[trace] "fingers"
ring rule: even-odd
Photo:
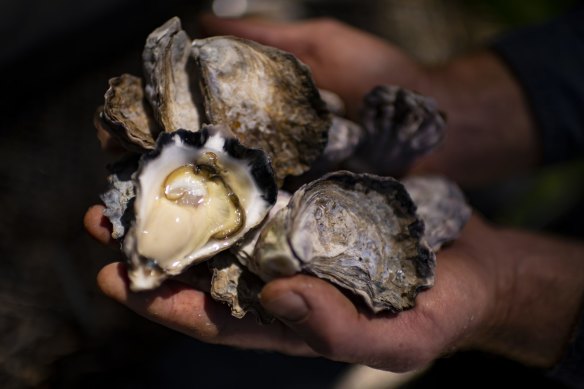
[[[124,264],[114,263],[103,268],[98,275],[98,283],[103,292],[108,296],[127,306],[139,314],[149,319],[203,341],[211,343],[224,344],[238,347],[271,350],[278,351],[293,355],[313,356],[317,355],[293,333],[287,329],[280,323],[264,326],[257,324],[254,318],[249,315],[242,319],[237,319],[231,316],[227,307],[211,299],[209,295],[201,291],[193,289],[182,283],[169,280],[156,290],[144,292],[131,292],[128,287],[128,281]]]
[[[365,364],[369,366],[400,372],[413,370],[424,366],[439,355],[442,350],[442,335],[433,329],[434,323],[432,303],[424,304],[418,308],[396,314],[382,313],[374,314],[359,311],[353,303],[337,289],[325,281],[310,276],[298,275],[293,277],[271,281],[262,291],[261,300],[264,307],[287,325],[302,338],[317,352],[331,359],[347,362]]]
[[[312,277],[298,275],[289,278],[272,281],[262,290],[261,297],[262,304],[266,309],[277,317],[303,338],[315,351],[329,358],[339,360],[346,360],[350,351],[348,342],[342,341],[352,335],[351,331],[358,319],[358,313],[354,306],[337,289],[322,281]]]
[[[103,215],[104,205],[94,205],[89,208],[84,217],[84,226],[91,236],[98,241],[103,244],[117,247],[117,242],[111,237],[112,229],[110,221]]]
[[[299,39],[304,31],[302,27],[305,23],[275,23],[264,20],[246,19],[227,19],[219,18],[210,14],[205,14],[199,17],[199,22],[205,35],[233,35],[256,41],[271,46],[277,47],[293,53],[297,55],[302,54],[302,48],[299,44]]]

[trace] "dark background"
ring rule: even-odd
[[[172,16],[179,15],[191,37],[197,37],[196,14],[202,10],[224,12],[225,1],[168,1],[102,0],[98,2],[23,0],[4,0],[0,5],[1,130],[0,163],[0,388],[88,388],[229,388],[233,387],[278,388],[333,388],[350,367],[320,359],[303,359],[203,344],[144,320],[100,295],[95,285],[95,275],[106,262],[121,259],[119,252],[99,246],[88,237],[81,226],[86,207],[99,201],[98,194],[104,191],[107,157],[101,154],[92,123],[95,108],[102,103],[108,79],[124,72],[141,75],[140,53],[147,34]],[[231,5],[247,5],[245,12],[284,20],[316,16],[333,16],[396,42],[420,61],[438,63],[484,43],[501,32],[514,27],[543,21],[562,12],[575,1],[483,1],[467,2],[451,0],[287,1],[231,1]],[[546,169],[469,195],[474,204],[494,220],[507,224],[566,232],[575,231],[571,215],[582,211],[584,163],[578,163]],[[547,384],[541,373],[486,355],[465,352],[439,361],[429,373],[417,381],[417,387],[480,386],[512,381],[538,385]]]

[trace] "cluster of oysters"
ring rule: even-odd
[[[241,317],[251,310],[262,320],[268,320],[258,303],[257,295],[263,284],[273,278],[304,272],[323,278],[361,297],[372,311],[400,311],[413,306],[417,292],[433,285],[436,249],[456,237],[471,213],[456,185],[438,177],[413,177],[400,182],[392,178],[344,170],[321,174],[338,166],[357,166],[362,155],[378,162],[384,172],[399,171],[417,156],[429,151],[441,140],[444,121],[432,100],[395,86],[379,86],[366,96],[361,126],[342,117],[342,104],[336,96],[315,87],[309,69],[289,53],[236,37],[214,37],[192,41],[181,28],[179,19],[174,17],[149,35],[143,52],[144,80],[127,74],[111,79],[103,107],[99,109],[95,124],[110,133],[128,152],[125,158],[111,167],[110,188],[102,197],[113,228],[113,237],[119,240],[128,261],[128,273],[133,291],[157,288],[165,279],[182,273],[191,266],[206,261],[213,273],[211,293],[215,299],[228,303],[234,316]],[[319,175],[291,194],[282,189],[286,176],[309,177]]]

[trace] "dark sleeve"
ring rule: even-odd
[[[545,25],[526,28],[509,33],[492,44],[492,48],[510,68],[523,88],[540,131],[540,136],[543,153],[543,162],[548,164],[584,156],[584,6],[580,6],[568,14]]]
[[[584,314],[582,314],[580,320],[579,326],[577,328],[573,338],[570,343],[560,363],[551,370],[548,375],[552,378],[570,387],[579,388],[584,388]]]

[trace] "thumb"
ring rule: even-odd
[[[370,324],[359,312],[349,299],[331,284],[317,278],[303,275],[297,275],[292,277],[274,280],[267,284],[262,291],[261,296],[262,306],[282,321],[308,343],[314,351],[331,359],[351,362],[357,360],[361,360],[359,342],[358,338],[365,332]]]
[[[398,314],[380,313],[374,315],[359,311],[355,305],[342,293],[329,283],[317,278],[304,275],[296,275],[292,277],[273,280],[265,286],[261,293],[261,304],[271,313],[279,319],[293,331],[316,352],[330,359],[344,362],[364,364],[373,367],[399,372],[403,372],[422,367],[439,355],[441,348],[440,335],[434,327],[434,322],[427,319],[424,309],[406,311]]]
[[[302,32],[300,23],[278,23],[257,19],[230,19],[220,18],[210,14],[202,14],[198,19],[201,28],[204,35],[232,35],[252,40],[267,45],[276,47],[296,54],[299,49],[297,39]]]

